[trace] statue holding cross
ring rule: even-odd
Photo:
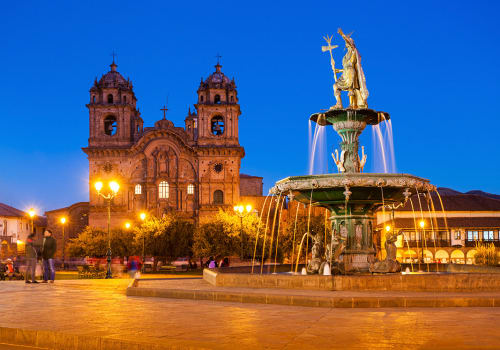
[[[330,108],[333,109],[342,109],[341,91],[348,91],[349,101],[350,104],[348,108],[354,109],[359,108],[368,108],[367,99],[369,94],[366,86],[366,82],[363,70],[360,62],[361,58],[352,38],[348,35],[345,35],[339,27],[338,32],[345,41],[347,52],[344,56],[342,62],[343,69],[336,69],[332,51],[338,45],[331,45],[331,43],[333,36],[327,36],[323,38],[329,45],[321,47],[323,52],[330,51],[331,63],[335,81],[335,84],[333,85],[334,95],[336,99],[336,104]],[[338,79],[335,73],[343,73]]]

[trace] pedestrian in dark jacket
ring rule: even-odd
[[[28,283],[38,283],[35,278],[36,265],[37,259],[37,250],[35,244],[35,233],[30,233],[27,238],[25,250],[26,256],[26,261],[27,267],[26,265],[25,282]]]
[[[54,283],[55,275],[54,261],[54,257],[56,252],[57,246],[56,240],[52,236],[52,231],[47,229],[44,233],[44,236],[42,246],[42,258],[44,274],[44,278],[43,283],[47,283],[49,279],[51,283]]]

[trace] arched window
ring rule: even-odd
[[[200,96],[200,101],[203,102],[204,100],[204,96]]]
[[[220,190],[216,190],[213,195],[213,203],[216,204],[223,204],[224,202],[223,193],[224,192]]]
[[[224,132],[224,120],[222,116],[214,116],[211,120],[211,131],[213,135],[218,136],[222,135]]]
[[[159,185],[159,198],[161,199],[165,199],[169,198],[169,186],[168,182],[164,181],[161,181]]]
[[[135,187],[135,194],[138,195],[142,194],[142,186],[139,184],[138,183]]]
[[[112,94],[108,94],[107,99],[108,103],[112,104],[113,102],[113,96]]]
[[[116,117],[112,115],[108,116],[104,119],[104,131],[106,135],[112,136],[116,134],[117,128],[117,124]]]
[[[96,99],[94,95],[92,98],[93,103],[97,102],[96,101]]]
[[[231,102],[234,102],[234,96],[230,96],[232,97],[230,98]]]
[[[127,101],[127,96],[123,96],[123,102],[126,103]]]
[[[214,103],[216,104],[220,104],[221,102],[221,100],[220,95],[216,94],[214,97]]]
[[[190,195],[194,194],[194,186],[193,184],[189,184],[187,188],[187,194]]]

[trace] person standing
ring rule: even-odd
[[[28,235],[26,243],[26,264],[25,283],[38,283],[35,277],[37,257],[37,252],[34,240],[35,236],[35,232]]]
[[[43,283],[48,283],[49,279],[51,283],[54,283],[55,276],[54,257],[56,252],[57,246],[56,240],[52,236],[52,231],[47,229],[44,233],[44,236],[42,246],[43,277],[44,276]]]

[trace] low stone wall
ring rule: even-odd
[[[405,274],[332,276],[310,275],[270,275],[231,273],[221,273],[216,270],[204,269],[204,280],[215,286],[249,288],[272,288],[318,290],[387,291],[415,291],[454,292],[500,291],[500,275],[493,273],[452,273],[438,274],[434,273],[424,274]]]
[[[475,265],[455,264],[448,264],[447,268],[447,272],[460,273],[500,273],[500,267],[496,266]]]

